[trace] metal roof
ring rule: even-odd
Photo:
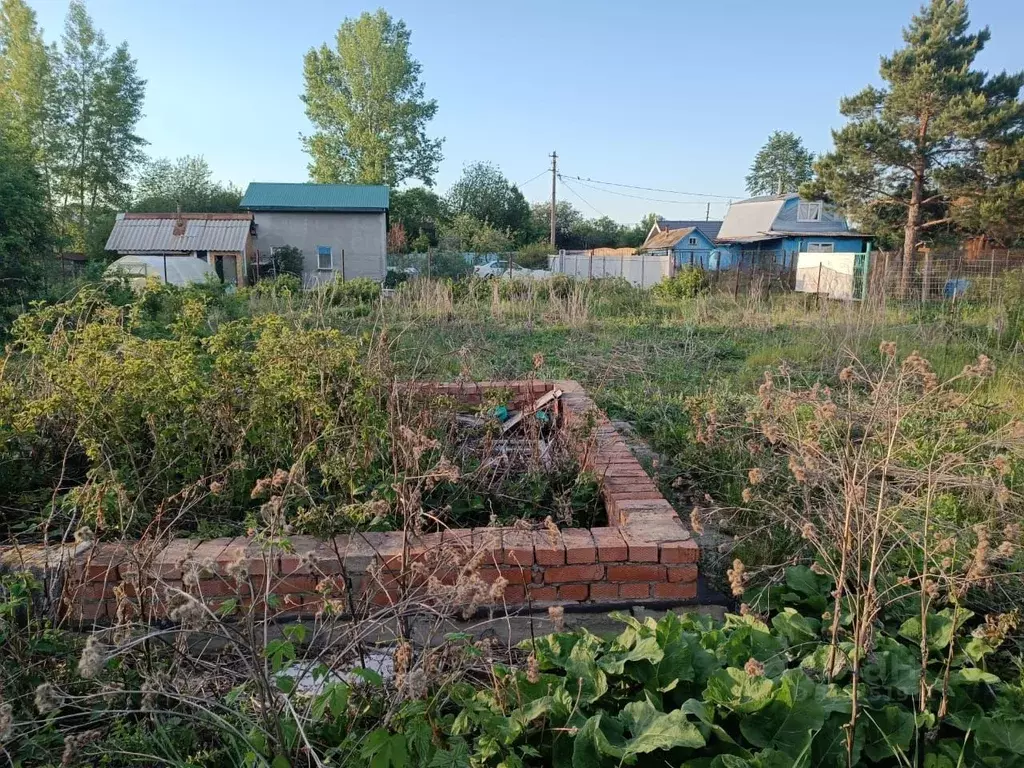
[[[723,223],[722,221],[686,220],[670,220],[660,219],[655,223],[661,231],[683,229],[691,227],[696,229],[706,236],[708,239],[713,240],[717,238]]]
[[[659,232],[644,243],[642,247],[646,249],[657,249],[672,248],[681,240],[695,231],[695,227],[688,227],[684,229],[675,229]]]
[[[180,220],[178,214],[130,214],[119,214],[106,245],[106,250],[124,253],[155,253],[190,252],[198,250],[240,252],[244,251],[251,227],[252,219],[251,214],[180,214]],[[184,232],[179,225],[179,221],[184,222]]]
[[[734,203],[730,206],[717,237],[718,241],[739,242],[754,242],[760,240],[797,236],[842,237],[863,237],[863,234],[851,231],[845,218],[832,206],[822,203],[819,221],[797,221],[798,205],[793,202],[801,197],[796,192],[787,194],[756,197]]]
[[[303,210],[326,211],[382,211],[389,208],[389,189],[382,185],[360,185],[293,183],[266,183],[254,182],[249,185],[239,207],[251,210]]]

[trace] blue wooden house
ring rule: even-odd
[[[803,200],[795,193],[756,197],[733,203],[726,214],[716,240],[720,253],[720,268],[724,269],[738,262],[741,257],[755,258],[752,254],[763,254],[762,259],[769,259],[780,265],[789,267],[797,253],[863,253],[867,248],[870,237],[850,229],[845,217],[823,202]]]
[[[666,229],[652,233],[641,248],[646,254],[661,255],[671,254],[674,258],[674,267],[678,269],[688,266],[697,266],[707,269],[715,269],[711,256],[715,249],[715,244],[712,238],[695,226],[690,226],[678,229]]]

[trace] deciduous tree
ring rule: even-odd
[[[505,177],[497,166],[488,162],[478,162],[466,166],[461,177],[450,189],[446,199],[448,209],[453,216],[467,215],[479,221],[486,221],[497,230],[509,232],[517,243],[529,242],[530,208],[525,198],[518,188]]]
[[[796,192],[800,185],[812,179],[813,154],[804,147],[801,138],[790,132],[774,131],[756,155],[746,179],[746,188],[750,195],[766,195]]]
[[[6,307],[20,297],[30,295],[46,267],[47,261],[53,259],[50,225],[42,183],[29,151],[10,139],[11,131],[0,128],[0,306]]]
[[[1024,106],[1019,99],[1024,73],[990,75],[971,66],[991,36],[987,28],[970,34],[966,0],[931,0],[903,30],[904,47],[881,60],[882,87],[871,86],[841,102],[840,110],[850,121],[833,134],[835,148],[816,163],[818,178],[805,192],[831,196],[859,225],[885,233],[893,219],[902,218],[901,294],[907,294],[918,247],[931,233],[973,217],[978,225],[999,215],[1000,207],[1011,203],[1020,191],[1020,137],[1024,127]]]
[[[324,183],[358,183],[395,185],[414,177],[431,187],[441,158],[442,140],[427,137],[426,127],[437,111],[437,101],[425,99],[424,86],[420,78],[421,66],[409,53],[410,29],[381,9],[373,13],[364,12],[358,19],[346,19],[339,28],[333,50],[325,44],[308,52],[304,60],[305,91],[302,98],[315,131],[302,139],[304,148],[313,157],[308,170],[313,181]]]
[[[238,210],[242,194],[239,188],[214,181],[212,172],[208,164],[202,156],[182,156],[173,161],[166,158],[157,159],[144,164],[135,188],[133,211],[174,211],[179,204],[184,212],[229,212]]]

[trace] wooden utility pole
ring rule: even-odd
[[[709,221],[710,219],[710,207],[711,203],[709,202],[708,201],[706,208],[706,219],[704,220]]]
[[[551,198],[550,221],[550,243],[553,248],[556,247],[556,190],[557,168],[557,152],[553,151],[550,156],[551,158],[551,171],[552,175],[551,184]]]

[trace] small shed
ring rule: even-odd
[[[658,233],[649,238],[641,248],[648,254],[657,255],[672,255],[675,269],[687,266],[695,266],[707,269],[715,269],[711,255],[715,248],[713,241],[695,226],[686,228],[666,230]]]
[[[254,262],[256,254],[254,241],[255,231],[252,214],[247,213],[124,213],[118,215],[105,249],[122,255],[165,257],[169,259],[196,259],[210,266],[221,281],[241,286],[246,284],[248,265]],[[195,270],[183,269],[183,273],[190,273]]]

